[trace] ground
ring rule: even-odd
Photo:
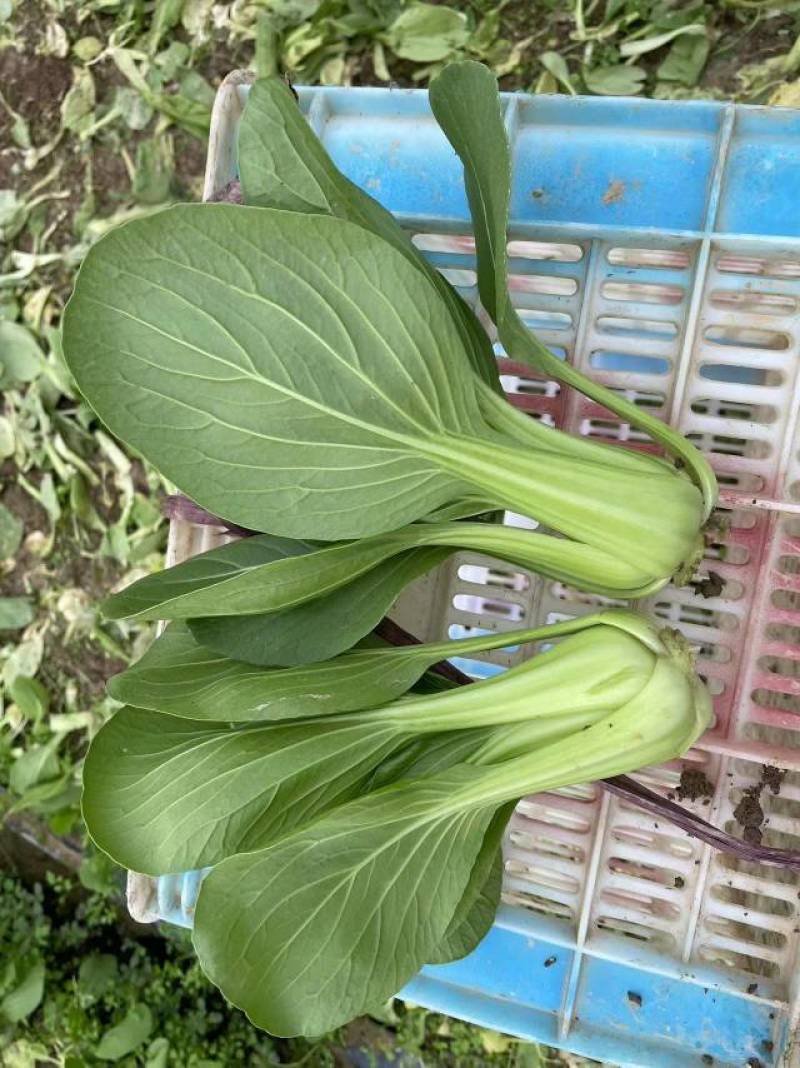
[[[199,198],[211,101],[222,76],[235,67],[255,66],[261,74],[280,70],[297,83],[425,85],[444,60],[460,55],[481,59],[497,71],[503,88],[543,92],[635,93],[668,98],[707,97],[800,105],[800,3],[789,0],[722,0],[708,3],[667,0],[488,0],[433,5],[400,0],[270,0],[256,4],[185,0],[0,0],[0,441],[0,681],[5,712],[0,727],[0,809],[83,846],[78,804],[81,760],[88,740],[110,711],[104,681],[140,652],[150,638],[149,630],[102,621],[96,604],[115,584],[159,566],[165,539],[157,503],[165,488],[159,476],[125,454],[99,427],[76,395],[60,356],[57,328],[78,265],[89,244],[116,222],[170,201]],[[479,1063],[523,1064],[516,1046],[496,1052],[478,1035]],[[83,876],[90,883],[113,878],[90,853]],[[452,1041],[441,1023],[436,1056]]]

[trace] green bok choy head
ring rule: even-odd
[[[649,678],[640,677],[636,694],[585,726],[548,741],[524,738],[535,717],[516,727],[497,728],[475,752],[451,767],[439,767],[421,778],[406,777],[335,808],[264,847],[240,852],[218,863],[202,885],[196,913],[194,939],[201,964],[230,1000],[244,1009],[256,1024],[280,1035],[321,1033],[391,996],[427,962],[442,959],[441,943],[455,915],[476,900],[467,890],[492,822],[505,804],[531,791],[545,790],[677,756],[693,742],[709,722],[709,696],[693,676],[687,650],[670,635],[653,642],[649,633],[643,647],[650,660]],[[535,701],[536,673],[531,670],[531,699]],[[640,670],[638,650],[631,677]],[[479,693],[484,683],[467,689]]]
[[[65,355],[81,391],[110,429],[150,461],[203,507],[238,525],[286,537],[333,540],[382,534],[467,497],[528,515],[564,537],[541,536],[555,571],[582,587],[632,597],[692,568],[701,549],[702,494],[684,474],[647,455],[632,456],[542,430],[541,444],[521,443],[484,413],[485,382],[476,374],[459,327],[437,285],[385,239],[338,217],[225,205],[181,206],[122,226],[99,241],[84,261],[64,322]]]
[[[218,718],[190,718],[191,694],[174,702],[165,675],[128,675],[128,696],[168,711],[126,707],[102,728],[92,743],[84,774],[84,816],[95,843],[123,865],[154,874],[216,864],[201,890],[194,937],[201,961],[215,983],[260,1026],[280,1035],[321,1033],[394,993],[423,963],[465,953],[479,935],[488,900],[496,900],[496,843],[512,802],[527,793],[609,775],[679,756],[709,724],[710,704],[683,640],[629,612],[613,611],[551,627],[407,649],[360,650],[305,671],[260,671],[246,681],[233,665],[210,667],[206,682],[217,689]],[[502,675],[465,687],[433,694],[396,696],[441,655],[558,637],[561,641]],[[180,629],[166,659],[177,665],[193,654]],[[369,689],[376,702],[364,707],[358,692]],[[313,695],[326,696],[313,716]]]

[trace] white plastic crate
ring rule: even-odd
[[[700,648],[699,667],[715,697],[716,723],[685,761],[641,772],[640,779],[659,791],[675,788],[684,763],[701,768],[716,788],[712,800],[694,805],[703,817],[734,831],[733,811],[743,788],[759,779],[763,762],[789,769],[778,797],[764,792],[765,843],[800,848],[800,439],[798,435],[798,302],[800,298],[800,213],[790,214],[800,173],[800,118],[796,112],[718,105],[513,95],[503,99],[515,166],[509,248],[512,298],[533,330],[560,355],[679,428],[709,455],[721,481],[721,533],[705,564],[725,581],[721,596],[705,597],[697,590],[668,588],[640,606],[653,617],[678,628]],[[800,927],[800,873],[735,861],[591,784],[526,799],[516,810],[505,841],[504,904],[492,933],[466,961],[426,969],[403,993],[417,1002],[497,1028],[630,1066],[800,1065],[792,1050],[800,1009],[797,968]],[[301,106],[340,168],[397,214],[422,250],[476,307],[475,265],[460,166],[435,125],[421,90],[299,89]],[[455,637],[479,628],[502,631],[592,612],[603,600],[465,552],[403,594],[394,615],[421,639]],[[567,431],[642,447],[643,436],[580,395],[543,380],[500,356],[504,387],[514,405]],[[204,194],[208,197],[236,176],[236,138],[249,76],[234,72],[217,94]],[[128,903],[135,918],[190,924],[201,873],[151,879],[131,874]],[[166,563],[172,564],[226,540],[218,530],[173,523]],[[466,668],[479,675],[513,663],[531,650],[488,652]]]

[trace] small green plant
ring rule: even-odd
[[[401,1004],[390,1004],[349,1031],[335,1032],[312,1041],[271,1039],[251,1026],[241,1013],[227,1005],[196,964],[188,937],[180,929],[155,929],[146,937],[124,929],[118,893],[107,891],[82,895],[73,880],[51,876],[45,886],[30,887],[8,874],[0,879],[0,1064],[5,1068],[87,1068],[91,1065],[115,1063],[122,1068],[260,1068],[275,1065],[311,1068],[333,1068],[344,1063],[343,1050],[363,1050],[359,1063],[374,1063],[379,1055],[390,1065],[403,1054],[423,1056],[426,1068],[554,1068],[563,1064],[535,1046]]]

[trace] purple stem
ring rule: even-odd
[[[228,522],[208,512],[182,494],[173,494],[164,498],[161,503],[161,510],[163,515],[170,520],[182,521],[200,525],[220,527],[239,537],[249,537],[257,532]]]

